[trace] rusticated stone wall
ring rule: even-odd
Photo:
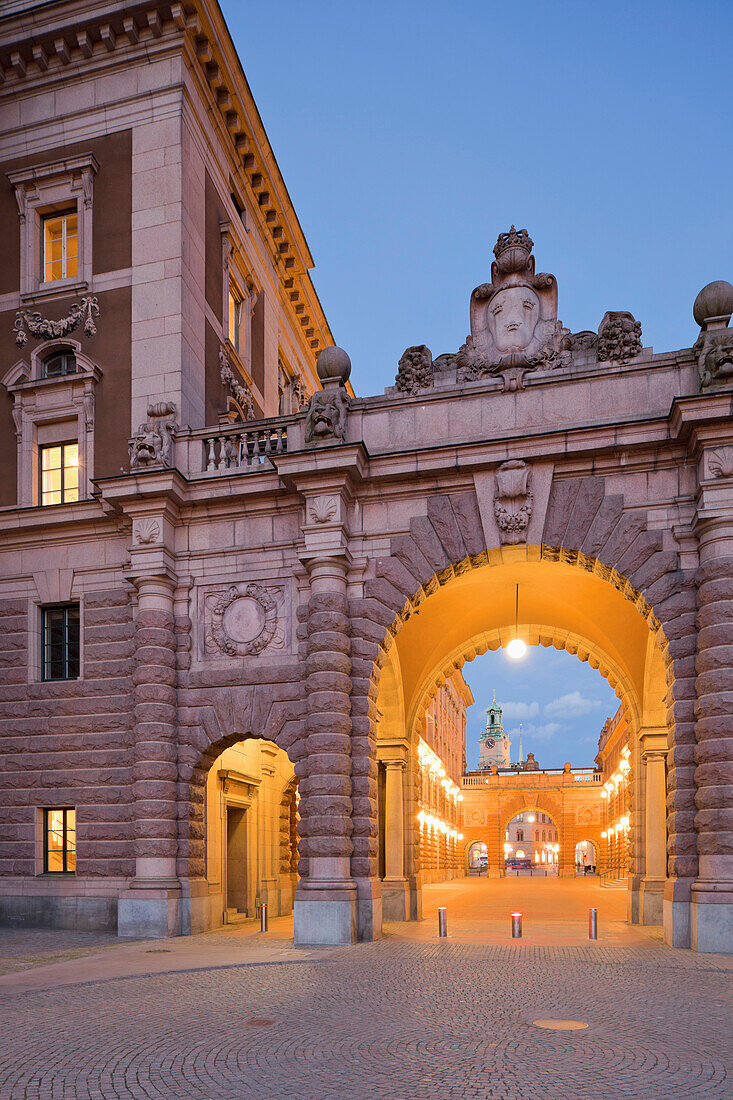
[[[698,840],[700,856],[733,857],[733,738],[731,734],[731,713],[733,709],[733,558],[720,556],[700,566],[698,573],[699,593],[697,675],[697,719],[696,778],[698,786],[696,797]]]
[[[352,853],[352,750],[351,689],[351,627],[345,595],[337,590],[312,593],[308,604],[305,679],[307,712],[305,722],[305,757],[296,768],[301,796],[300,844],[299,848],[301,875],[309,873],[309,859],[321,857],[349,857]]]
[[[134,641],[134,738],[135,855],[137,859],[154,860],[176,860],[178,841],[178,817],[177,790],[178,772],[175,620],[172,610],[140,607],[136,615]]]
[[[4,876],[34,876],[36,872],[37,810],[51,806],[76,806],[77,818],[77,878],[123,877],[133,874],[132,829],[132,660],[131,656],[132,618],[127,590],[86,593],[83,605],[84,657],[82,680],[49,682],[29,681],[29,643],[41,645],[36,631],[29,632],[29,600],[7,600],[0,604],[0,793],[5,824],[0,835],[0,874]]]

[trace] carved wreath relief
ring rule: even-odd
[[[502,545],[514,545],[526,542],[527,530],[532,513],[533,497],[529,486],[530,476],[530,467],[520,459],[503,463],[496,472],[496,488],[494,498],[494,512],[500,535]]]
[[[255,582],[230,585],[221,590],[209,593],[205,600],[205,616],[206,626],[205,647],[208,652],[218,652],[230,657],[256,655],[264,651],[267,647],[280,648],[284,647],[284,632],[277,596],[283,594],[278,590],[268,589]]]

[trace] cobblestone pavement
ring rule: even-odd
[[[11,973],[64,960],[82,957],[102,948],[120,944],[118,937],[112,933],[76,932],[63,930],[14,928],[1,928],[0,933],[0,975]]]
[[[5,983],[0,993],[0,1097],[5,1100],[270,1100],[297,1097],[301,1100],[470,1100],[496,1098],[503,1100],[640,1100],[646,1098],[721,1100],[733,1098],[733,1055],[730,969],[726,958],[673,951],[652,941],[631,945],[588,944],[582,947],[409,942],[388,938],[377,943],[299,955],[296,949],[285,961],[152,974],[18,993]],[[586,1031],[557,1031],[535,1028],[532,1020],[550,1017],[586,1022]]]

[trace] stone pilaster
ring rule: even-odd
[[[663,918],[663,904],[667,870],[666,785],[667,730],[642,730],[640,736],[640,746],[644,783],[643,844],[643,858],[644,872],[639,889],[639,923],[646,925],[662,924]]]
[[[385,875],[382,885],[382,904],[383,918],[387,920],[409,920],[410,899],[407,880],[405,876],[405,850],[404,775],[406,764],[405,756],[401,755],[382,759],[385,766]]]
[[[308,944],[350,943],[356,939],[356,885],[351,878],[352,841],[350,671],[350,624],[346,591],[347,562],[344,556],[323,556],[307,559],[310,576],[310,595],[307,620],[306,688],[307,694],[306,739],[307,754],[299,765],[301,861],[302,876],[295,893],[294,916],[295,943]]]
[[[696,825],[698,833],[699,874],[692,887],[691,938],[693,948],[699,951],[732,951],[733,947],[733,738],[731,731],[731,714],[733,710],[733,522],[729,517],[707,516],[702,512],[697,525],[700,553],[698,576],[698,623],[696,735]]]
[[[180,885],[176,872],[178,833],[177,824],[176,657],[176,639],[173,601],[176,583],[168,574],[139,575],[132,578],[139,596],[135,622],[133,689],[134,746],[133,783],[135,840],[135,876],[130,889],[120,896],[118,911],[118,931],[121,936],[163,937],[180,933]]]

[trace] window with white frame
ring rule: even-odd
[[[236,352],[241,356],[244,344],[242,328],[243,324],[243,296],[236,283],[231,278],[229,282],[228,299],[227,334],[229,341]]]
[[[78,455],[78,441],[66,441],[39,447],[40,469],[40,496],[39,503],[43,506],[72,503],[79,500]]]
[[[51,378],[60,377],[76,373],[77,369],[76,357],[72,351],[62,348],[61,350],[53,351],[44,358],[41,362],[41,378]]]
[[[28,299],[89,284],[92,276],[92,214],[93,180],[99,166],[92,153],[22,169],[8,174],[17,202],[20,226],[20,298]]]
[[[75,208],[62,212],[43,215],[41,219],[42,281],[48,283],[78,276],[78,214]]]
[[[95,391],[102,372],[82,353],[79,343],[67,339],[63,341],[50,341],[38,346],[28,360],[19,360],[1,379],[13,401],[13,414],[17,445],[17,504],[22,507],[68,504],[90,497],[94,472],[94,439]]]

